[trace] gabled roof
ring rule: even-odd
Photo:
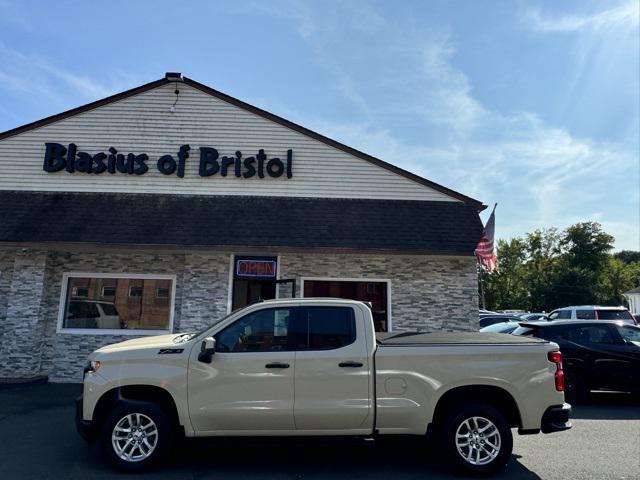
[[[311,138],[373,164],[470,205],[480,211],[487,207],[479,201],[443,186],[384,161],[329,138],[281,117],[235,98],[179,74],[168,74],[163,78],[146,84],[67,111],[0,133],[0,140],[59,121],[72,116],[139,94],[176,81],[180,81],[196,89],[243,109],[298,132]]]
[[[640,286],[626,292],[624,292],[624,295],[631,294],[640,294]]]
[[[314,250],[324,252],[382,252],[443,255],[472,255],[482,231],[482,224],[474,206],[461,202],[319,198],[145,194],[0,191],[0,204],[4,208],[0,225],[0,243],[16,245],[33,244],[52,244],[118,246],[185,247],[209,249],[223,247],[258,247],[262,250],[272,247],[277,250]],[[143,206],[144,214],[136,215],[130,210],[132,205]],[[233,215],[219,205],[233,206]]]

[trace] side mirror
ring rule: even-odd
[[[201,350],[198,356],[198,360],[205,363],[211,363],[211,358],[215,352],[216,342],[215,338],[211,337],[207,337],[202,341],[201,346]]]

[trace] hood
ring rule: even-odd
[[[182,334],[167,334],[165,335],[149,336],[125,341],[113,344],[107,345],[98,349],[93,353],[98,354],[136,350],[141,350],[155,348],[179,348],[187,343],[174,343],[172,340]]]

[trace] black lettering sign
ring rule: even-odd
[[[183,178],[184,176],[185,164],[186,160],[189,156],[190,145],[182,145],[179,150],[178,155],[178,170],[177,174],[179,178]]]
[[[70,173],[101,174],[105,172],[116,174],[143,175],[149,171],[149,156],[145,153],[121,153],[114,147],[108,148],[108,154],[104,152],[90,153],[78,150],[76,144],[71,143],[66,146],[53,142],[46,142],[45,147],[43,171],[53,173],[65,170]],[[261,179],[265,178],[265,170],[268,177],[277,178],[286,174],[286,178],[293,178],[293,151],[288,148],[285,162],[279,157],[269,158],[262,148],[253,156],[243,157],[241,150],[236,150],[233,156],[220,156],[218,150],[212,147],[201,146],[198,173],[200,177],[208,177],[218,174],[224,178],[232,167],[234,177],[248,179],[256,176]],[[185,144],[180,146],[177,155],[177,162],[172,154],[161,155],[156,162],[157,170],[164,175],[176,175],[180,178],[184,177],[191,145]]]
[[[43,170],[47,172],[56,172],[65,168],[66,164],[65,154],[67,153],[67,149],[63,145],[56,143],[45,143],[45,155],[44,159]]]
[[[215,174],[219,171],[220,167],[217,160],[219,156],[218,152],[215,148],[207,147],[200,147],[200,157],[199,174],[201,177],[205,177],[210,176]]]
[[[158,170],[165,175],[170,175],[174,173],[177,167],[176,161],[174,160],[173,156],[169,155],[164,155],[158,159],[157,166]]]

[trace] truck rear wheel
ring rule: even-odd
[[[174,437],[171,423],[167,414],[159,405],[150,402],[122,400],[118,402],[103,423],[100,435],[100,448],[105,459],[113,466],[122,470],[135,471],[140,471],[148,469],[157,463],[169,449]]]
[[[453,465],[468,473],[477,474],[492,474],[504,468],[508,462],[512,451],[513,443],[512,434],[508,423],[504,416],[494,407],[488,404],[475,403],[462,405],[452,408],[447,414],[443,423],[440,440],[445,453]]]

